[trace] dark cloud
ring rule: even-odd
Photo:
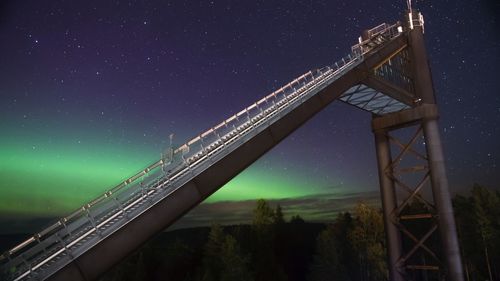
[[[287,219],[294,215],[299,215],[307,221],[314,222],[329,222],[334,220],[339,212],[348,211],[353,210],[355,204],[362,201],[368,204],[378,206],[380,203],[378,192],[372,191],[368,192],[358,192],[342,194],[320,194],[295,198],[290,198],[275,200],[267,200],[272,206],[281,205]],[[246,201],[230,201],[210,203],[205,203],[198,206],[169,228],[169,230],[173,229],[186,228],[198,226],[207,226],[214,222],[227,225],[242,224],[247,224],[251,223],[252,217],[252,212],[255,206],[255,200],[250,200]]]

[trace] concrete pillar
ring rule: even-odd
[[[455,222],[445,167],[444,160],[444,156],[441,143],[437,119],[423,120],[423,126],[429,165],[431,176],[432,189],[434,200],[438,215],[438,227],[440,234],[443,253],[447,268],[447,278],[451,281],[463,281],[464,279],[458,240]]]
[[[397,262],[402,255],[401,235],[393,221],[393,212],[397,206],[397,201],[395,191],[394,183],[390,177],[386,173],[386,169],[390,169],[389,167],[392,161],[389,140],[387,136],[387,132],[383,130],[374,131],[378,165],[380,189],[381,195],[385,229],[387,242],[389,277],[389,281],[404,281],[403,275],[402,273],[404,269],[398,267]]]

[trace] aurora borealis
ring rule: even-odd
[[[239,3],[227,1],[82,1],[76,3],[59,0],[47,2],[25,1],[3,1],[0,8],[0,219],[51,217],[64,215],[159,158],[161,151],[167,147],[169,134],[175,133],[174,143],[183,143],[308,70],[328,65],[347,54],[363,29],[399,20],[406,1],[293,1],[285,3],[258,1]],[[500,40],[494,36],[498,23],[495,3],[462,1],[449,8],[447,2],[420,2],[416,3],[426,17],[426,36],[442,118],[441,124],[451,184],[454,192],[468,188],[474,181],[489,185],[498,184],[499,127],[490,124],[500,124],[500,96],[494,84],[495,74],[491,71],[499,61]],[[337,102],[325,110],[210,198],[206,206],[228,206],[254,199],[296,200],[294,212],[300,212],[300,203],[316,197],[356,200],[365,196],[370,199],[378,189],[376,164],[369,115]],[[320,217],[321,208],[309,218]],[[7,228],[0,223],[0,233]]]
[[[92,199],[149,164],[155,158],[149,158],[140,152],[128,151],[126,155],[120,155],[125,148],[103,147],[98,152],[86,147],[80,150],[65,148],[66,154],[60,154],[49,147],[44,151],[36,147],[26,150],[21,147],[11,144],[9,151],[2,151],[2,178],[8,182],[2,192],[1,204],[2,212],[9,213],[52,215],[58,215],[68,212]],[[293,197],[298,197],[313,194],[321,190],[303,190],[302,186],[308,184],[301,176],[288,177],[284,174],[278,175],[264,172],[256,166],[233,180],[224,190],[211,197],[208,201],[246,200],[260,198],[263,194],[270,199]],[[266,183],[265,190],[259,188],[260,183]]]
[[[158,158],[160,154],[145,145],[118,145],[90,140],[83,140],[69,145],[62,138],[48,138],[31,136],[23,143],[21,139],[17,142],[3,142],[5,149],[1,151],[2,158],[0,169],[5,180],[5,187],[2,191],[1,204],[2,212],[26,214],[55,215],[70,211],[102,193],[125,178],[133,174]],[[208,201],[246,200],[260,198],[263,194],[270,199],[304,196],[328,191],[317,187],[328,185],[327,181],[322,182],[318,179],[311,181],[304,172],[292,171],[293,175],[289,175],[288,171],[280,169],[273,172],[273,167],[266,169],[261,166],[254,166],[235,179],[221,192],[215,194]],[[259,188],[263,183],[265,183],[265,188]],[[303,186],[311,186],[305,190]]]

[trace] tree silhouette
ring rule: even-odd
[[[252,280],[252,276],[248,268],[248,263],[249,259],[241,253],[239,244],[235,238],[231,235],[225,234],[221,226],[217,224],[213,224],[210,231],[207,243],[205,245],[201,272],[198,276],[198,280],[208,281],[215,280],[227,281],[232,280],[248,281]]]
[[[235,280],[242,281],[252,280],[252,276],[248,268],[249,259],[240,252],[240,248],[238,242],[234,237],[230,235],[226,235],[224,242],[222,246],[221,257],[220,257],[222,264],[221,281],[231,281]]]
[[[274,221],[273,219],[274,224],[279,225],[283,225],[285,223],[284,216],[282,209],[280,205],[281,204],[278,204],[274,213]]]
[[[499,232],[494,227],[499,224],[494,222],[498,220],[498,213],[499,199],[496,194],[485,188],[476,184],[472,188],[472,197],[475,217],[478,226],[477,230],[482,242],[486,266],[489,280],[493,280],[492,258],[490,254],[495,243],[494,235]]]
[[[293,224],[300,224],[305,223],[304,219],[299,215],[295,215],[291,217],[290,223]]]
[[[255,229],[263,230],[269,228],[273,223],[275,219],[275,217],[274,213],[272,209],[269,205],[266,200],[262,199],[259,199],[256,203],[256,207],[253,211],[253,215],[252,226]]]
[[[348,239],[348,235],[352,230],[355,225],[350,213],[340,213],[333,224],[328,225],[326,229],[319,234],[316,241],[316,252],[313,258],[313,262],[310,267],[310,273],[308,277],[309,281],[338,281],[359,280],[358,260],[350,241]]]
[[[220,280],[221,272],[223,268],[223,264],[221,260],[222,248],[225,238],[222,228],[219,224],[212,224],[208,238],[208,240],[204,248],[204,254],[203,258],[202,267],[201,280],[205,281]]]
[[[355,209],[356,220],[355,225],[351,232],[349,234],[349,238],[354,248],[357,252],[359,256],[360,267],[361,271],[361,280],[387,280],[387,270],[385,260],[385,248],[384,243],[385,239],[383,221],[381,212],[372,207],[362,203],[358,203]]]
[[[342,257],[340,256],[340,246],[336,238],[334,226],[330,225],[327,229],[321,232],[317,238],[316,251],[311,269],[311,273],[308,280],[315,281],[327,281],[346,280],[341,277],[343,271],[343,266],[341,261]]]
[[[457,224],[457,228],[463,259],[465,273],[468,280],[500,280],[499,266],[500,262],[500,197],[498,192],[495,192],[477,184],[475,184],[472,189],[469,197],[458,195],[453,199],[453,205]]]
[[[254,267],[255,276],[255,280],[259,281],[276,280],[287,280],[282,266],[277,263],[275,253],[274,241],[276,241],[276,236],[275,225],[276,217],[274,212],[265,199],[261,199],[256,202],[256,207],[253,212],[252,231],[254,238],[254,243],[252,255],[252,263]]]

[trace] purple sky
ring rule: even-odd
[[[89,152],[112,158],[121,163],[137,159],[133,164],[125,164],[124,171],[137,170],[155,160],[166,146],[169,134],[174,132],[176,142],[181,143],[214,125],[306,71],[331,64],[348,53],[362,31],[382,23],[400,20],[406,1],[155,1],[3,1],[0,7],[0,154],[1,195],[18,202],[15,207],[1,209],[0,217],[11,217],[24,207],[23,217],[31,219],[41,216],[35,208],[30,212],[26,202],[61,201],[57,194],[65,187],[59,187],[47,195],[51,181],[35,186],[39,178],[33,176],[29,185],[37,190],[30,201],[23,200],[26,195],[13,190],[13,184],[33,171],[25,162],[50,166],[56,155],[70,155],[68,162],[85,165]],[[475,182],[497,189],[500,176],[498,165],[500,150],[500,94],[497,86],[498,72],[494,70],[500,62],[500,40],[498,36],[498,3],[494,1],[420,1],[415,4],[425,15],[425,34],[441,116],[440,122],[452,192],[466,190]],[[309,200],[308,189],[336,192],[340,189],[353,202],[365,196],[369,201],[378,190],[376,162],[369,114],[337,102],[326,109],[251,167],[255,173],[285,178],[290,174],[299,174],[303,181],[304,196],[294,195],[295,203],[282,199],[284,204],[292,209]],[[79,168],[43,171],[43,177],[54,178],[79,172]],[[204,213],[210,214],[214,205],[206,205],[192,212],[191,217]],[[95,193],[80,191],[84,201]],[[218,210],[235,203],[210,203],[221,204]],[[340,208],[335,205],[324,213]],[[283,190],[283,198],[291,197]],[[338,206],[349,206],[344,202]]]

